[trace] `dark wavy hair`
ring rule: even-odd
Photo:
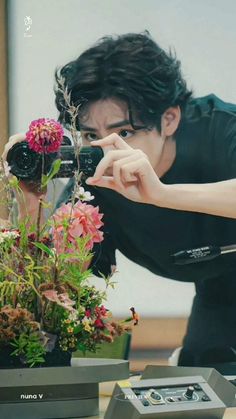
[[[55,86],[56,104],[59,114],[58,120],[67,128],[70,123],[70,117],[63,95],[58,87],[59,78],[64,78],[66,86],[71,95],[71,102],[76,106],[80,105],[81,113],[86,112],[90,103],[102,99],[117,98],[126,102],[128,106],[130,122],[134,129],[143,128],[151,129],[155,127],[160,130],[162,114],[171,106],[180,106],[182,112],[191,95],[181,74],[180,63],[171,52],[167,53],[152,39],[149,33],[147,31],[139,34],[132,33],[116,36],[107,36],[102,38],[92,47],[88,49],[75,60],[56,70],[55,74],[56,82]],[[134,121],[141,121],[142,127],[137,125]],[[77,129],[80,130],[79,123],[80,115],[78,116]]]

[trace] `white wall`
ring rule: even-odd
[[[99,38],[104,35],[115,33],[137,32],[148,29],[160,45],[166,48],[170,46],[174,47],[179,58],[182,62],[184,72],[190,88],[194,89],[195,95],[203,95],[213,92],[227,101],[236,102],[235,74],[236,62],[235,46],[236,42],[236,4],[234,0],[98,0],[8,0],[9,10],[9,66],[10,112],[10,134],[26,130],[30,121],[40,117],[56,117],[57,113],[54,106],[53,85],[53,75],[56,66],[64,64],[77,56]],[[126,260],[122,255],[118,255],[119,273],[114,278],[118,283],[115,290],[109,293],[108,305],[116,315],[127,313],[130,306],[135,306],[142,315],[160,316],[185,315],[189,312],[194,291],[192,284],[185,284],[160,278]],[[26,16],[32,17],[32,25],[27,38],[24,20]],[[94,281],[100,283],[99,278]]]

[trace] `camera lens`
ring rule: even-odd
[[[41,156],[29,149],[27,142],[22,142],[14,145],[9,151],[7,157],[7,161],[11,169],[11,173],[21,179],[34,179],[38,177],[38,173],[41,165]]]
[[[18,164],[18,168],[24,170],[29,170],[32,165],[33,162],[32,155],[27,152],[24,150],[22,150],[18,155],[19,160],[17,164]]]

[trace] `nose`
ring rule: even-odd
[[[101,130],[100,130],[99,134],[97,135],[99,135],[99,139],[102,139],[106,137],[112,133],[110,130],[106,130],[105,128]]]

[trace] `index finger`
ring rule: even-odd
[[[91,143],[92,146],[99,146],[103,147],[108,146],[113,146],[117,149],[121,149],[119,150],[126,149],[131,149],[131,148],[118,134],[114,133],[113,133],[100,140],[93,140]]]

